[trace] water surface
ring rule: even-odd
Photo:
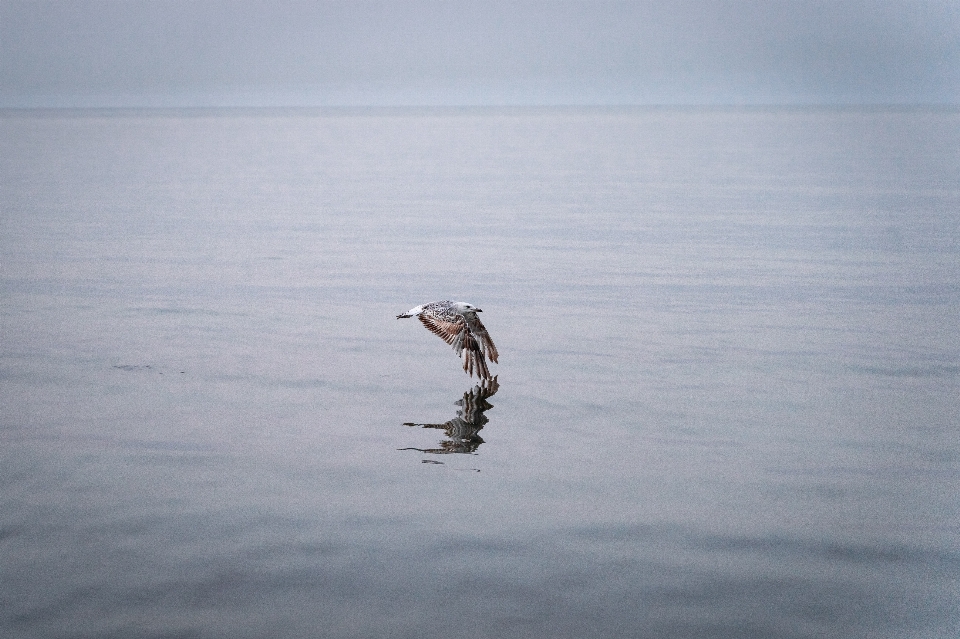
[[[9,637],[954,637],[960,629],[960,436],[960,113],[954,110],[554,110],[276,112],[5,112],[0,119],[0,218],[2,342],[0,346],[0,631]],[[474,302],[501,353],[495,386],[477,390],[447,346],[399,312],[438,298]]]

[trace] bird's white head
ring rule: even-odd
[[[480,309],[471,304],[463,302],[455,302],[453,306],[455,307],[458,312],[462,314],[482,312],[482,309]]]

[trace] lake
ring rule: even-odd
[[[0,634],[13,638],[463,637],[468,638],[948,638],[960,631],[960,110],[955,109],[350,109],[310,111],[0,111],[0,339]],[[414,320],[394,317],[418,304],[445,299],[475,303],[501,355],[486,385],[465,375],[455,353]]]

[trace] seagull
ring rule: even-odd
[[[490,374],[483,355],[496,364],[498,360],[498,351],[476,314],[483,311],[468,302],[437,301],[418,306],[397,316],[397,320],[416,316],[428,329],[453,347],[459,356],[463,356],[463,369],[472,377],[475,370],[480,380],[490,379]]]

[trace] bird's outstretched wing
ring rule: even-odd
[[[418,317],[426,328],[452,346],[459,356],[464,357],[463,370],[472,376],[476,372],[479,378],[486,379],[490,378],[489,370],[484,359],[485,353],[493,362],[497,362],[497,351],[485,329],[478,319],[465,320],[464,316],[454,313],[440,317],[434,314],[421,313]]]
[[[482,350],[490,361],[496,363],[498,362],[498,353],[496,348],[483,324],[475,314],[465,315],[465,320],[472,334],[479,343]]]

